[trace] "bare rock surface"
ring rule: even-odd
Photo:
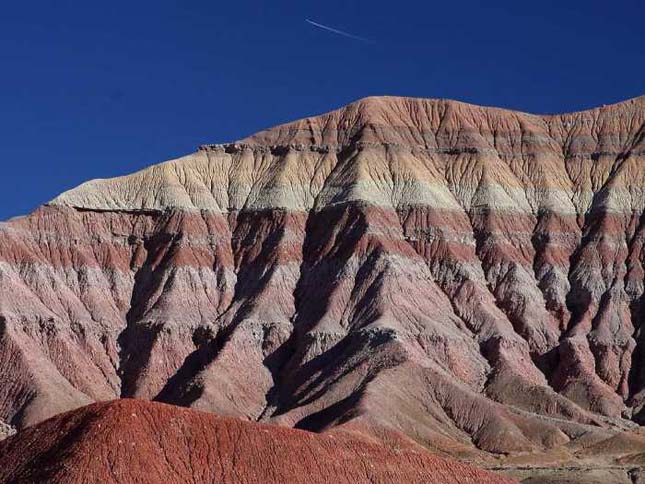
[[[303,431],[219,417],[209,413],[141,400],[121,400],[98,403],[54,417],[0,443],[0,481],[5,483],[22,482],[55,482],[78,483],[84,482],[121,483],[127,482],[202,483],[381,483],[402,482],[436,484],[464,483],[485,484],[518,482],[513,479],[451,460],[440,458],[415,445],[388,446],[341,434],[319,435]]]
[[[375,435],[399,432],[432,450],[481,462],[500,464],[517,459],[558,462],[583,459],[579,449],[597,446],[597,463],[645,454],[645,444],[636,438],[619,456],[614,448],[645,419],[645,340],[643,336],[645,233],[645,97],[578,113],[540,116],[443,100],[383,97],[363,99],[333,112],[272,128],[232,144],[202,146],[196,153],[115,179],[91,181],[65,193],[29,215],[0,224],[0,419],[19,429],[90,402],[125,397],[150,399],[252,420],[317,431],[341,427]]]
[[[15,429],[9,425],[5,423],[0,421],[0,440],[12,435],[15,433]]]

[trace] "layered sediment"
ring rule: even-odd
[[[203,146],[195,153],[120,178],[91,181],[65,193],[28,216],[0,224],[0,419],[19,428],[93,401],[125,397],[152,399],[232,416],[312,430],[348,425],[397,431],[434,450],[480,460],[497,456],[560,450],[573,459],[577,442],[602,442],[628,432],[645,419],[645,342],[642,337],[645,182],[645,97],[578,113],[540,116],[449,101],[386,97],[365,99],[333,112],[272,128],[232,144]]]

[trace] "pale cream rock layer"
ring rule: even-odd
[[[563,214],[582,214],[595,204],[613,212],[641,210],[645,204],[644,176],[639,167],[645,151],[642,135],[644,97],[604,108],[562,116],[538,116],[447,101],[400,98],[367,98],[332,113],[267,130],[236,144],[208,146],[194,154],[148,168],[132,175],[106,180],[92,180],[53,199],[52,204],[99,210],[165,209],[172,207],[220,211],[277,208],[307,210],[350,201],[361,201],[383,207],[423,205],[439,209],[474,209],[511,210],[535,214],[545,210]]]

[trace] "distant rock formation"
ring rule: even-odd
[[[607,441],[645,421],[645,340],[640,327],[644,317],[645,97],[574,114],[540,116],[449,101],[385,97],[364,99],[336,111],[270,129],[233,144],[204,146],[193,154],[120,178],[91,181],[63,194],[30,215],[0,224],[0,419],[20,428],[93,401],[125,397],[151,399],[247,419],[321,431],[342,424],[400,432],[431,449],[478,461],[492,456],[560,451],[573,458],[577,443]]]

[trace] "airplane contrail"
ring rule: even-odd
[[[349,38],[367,43],[372,43],[372,41],[366,38],[359,36],[337,29],[316,22],[309,19],[305,19],[306,22],[314,26],[327,31]]]

